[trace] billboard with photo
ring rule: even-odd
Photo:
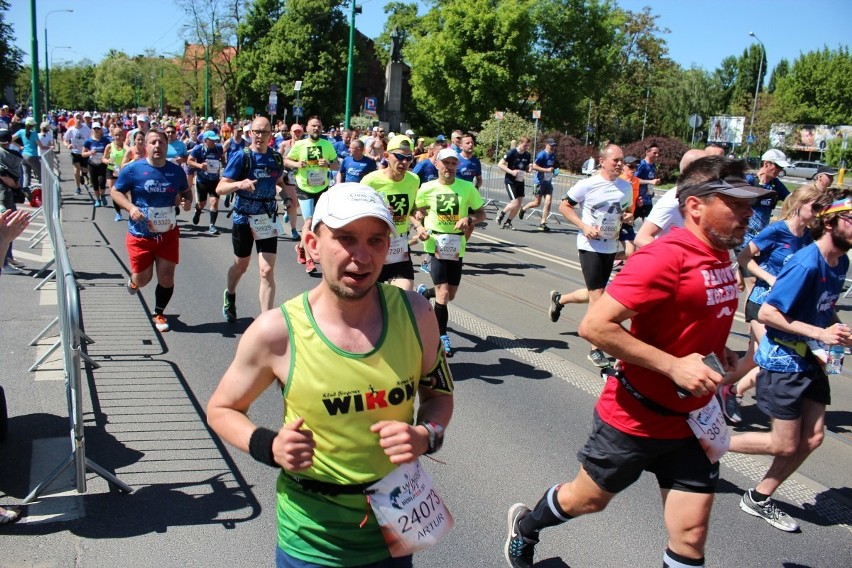
[[[794,151],[817,152],[823,150],[828,141],[835,139],[842,140],[852,135],[852,126],[848,125],[833,126],[825,125],[781,123],[772,123],[770,130],[770,146]]]
[[[745,117],[724,116],[712,116],[709,122],[707,142],[734,145],[742,144],[744,127],[745,121]]]

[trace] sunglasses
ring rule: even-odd
[[[266,134],[270,134],[272,132],[269,130],[251,130],[252,133],[256,135],[261,136]]]
[[[395,157],[398,161],[403,162],[410,161],[414,158],[412,154],[403,154],[392,152],[390,152],[391,155]]]

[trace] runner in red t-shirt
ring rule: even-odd
[[[655,474],[660,485],[669,540],[664,556],[664,567],[703,566],[708,523],[719,472],[718,457],[710,458],[688,424],[685,416],[714,402],[713,393],[722,376],[701,360],[711,352],[730,367],[738,357],[725,347],[738,301],[738,290],[728,251],[741,244],[752,212],[750,201],[770,192],[745,182],[745,163],[714,156],[699,159],[685,169],[679,181],[679,199],[685,219],[684,229],[675,231],[636,253],[583,319],[579,331],[582,337],[619,359],[620,371],[605,369],[608,380],[595,409],[593,433],[577,455],[583,467],[573,481],[550,488],[532,510],[520,503],[509,510],[509,533],[505,548],[506,561],[514,568],[530,568],[540,529],[567,522],[571,518],[603,510],[614,496],[635,482],[645,470]],[[631,322],[630,332],[623,325],[628,318]]]

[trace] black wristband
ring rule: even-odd
[[[249,454],[257,461],[276,468],[280,467],[274,460],[272,449],[273,442],[278,433],[267,428],[259,427],[252,434],[249,443]]]

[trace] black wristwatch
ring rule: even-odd
[[[426,454],[432,454],[441,449],[444,439],[444,435],[445,427],[433,421],[425,420],[418,424],[424,426],[428,434],[428,449]]]
[[[467,220],[469,226],[473,226],[474,224],[474,219],[472,216],[468,216]]]

